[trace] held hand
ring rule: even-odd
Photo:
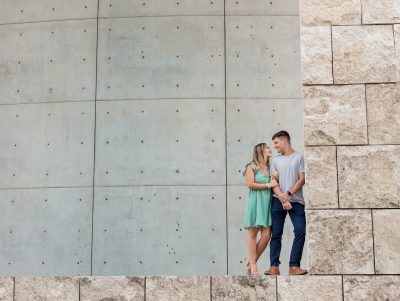
[[[279,198],[281,201],[282,203],[282,200],[289,200],[289,196],[287,192],[284,193],[279,196]]]
[[[279,173],[276,171],[272,171],[271,176],[272,174],[272,178],[273,177],[276,179],[280,178],[279,177]]]
[[[283,209],[288,210],[292,209],[292,206],[290,202],[288,201],[286,201],[282,204],[283,208]]]
[[[269,184],[270,184],[270,187],[273,188],[277,186],[278,186],[278,182],[274,179],[272,179]]]

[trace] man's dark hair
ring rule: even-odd
[[[273,141],[276,138],[286,138],[290,144],[290,136],[288,132],[283,130],[281,131],[280,131],[274,134],[272,138]]]

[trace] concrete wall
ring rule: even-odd
[[[304,145],[300,71],[300,30],[297,1],[140,1],[27,1],[3,1],[0,16],[0,117],[2,150],[0,154],[0,235],[0,275],[165,275],[242,274],[247,260],[246,232],[242,227],[247,190],[242,175],[243,168],[250,158],[253,146],[262,141],[269,143],[273,132],[286,128],[292,135],[295,148],[302,151]],[[292,236],[291,225],[288,221],[282,257],[284,274],[287,266]],[[260,270],[268,267],[267,253],[260,264]],[[307,246],[304,255],[304,266],[307,267]]]

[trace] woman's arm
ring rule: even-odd
[[[247,187],[252,189],[254,190],[258,190],[267,189],[268,187],[268,185],[267,184],[255,183],[254,180],[254,174],[253,170],[249,164],[246,170],[246,181]]]

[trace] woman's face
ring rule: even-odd
[[[263,151],[264,159],[266,160],[267,158],[271,158],[272,155],[271,150],[269,147],[265,147]]]

